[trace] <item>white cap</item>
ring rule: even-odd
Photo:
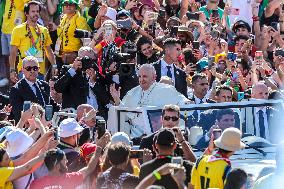
[[[110,7],[107,7],[107,11],[105,15],[105,16],[109,18],[115,22],[116,22],[116,18],[117,12],[116,10]]]
[[[60,123],[59,128],[59,136],[64,138],[72,136],[78,134],[82,132],[84,128],[79,125],[77,121],[73,118],[68,118],[66,119],[65,119]]]
[[[114,134],[111,139],[111,144],[115,144],[116,143],[121,142],[125,144],[130,146],[132,145],[132,141],[130,141],[130,139],[128,135],[126,133],[122,132],[118,132]]]
[[[7,150],[6,150],[9,157],[14,157],[18,156],[22,154],[29,149],[30,145],[31,147],[33,143],[34,142],[32,138],[25,132],[19,129],[18,129],[10,131],[6,136],[6,139],[8,143],[7,146]]]

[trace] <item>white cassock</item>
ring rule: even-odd
[[[166,105],[172,104],[181,106],[189,102],[187,98],[176,90],[175,87],[167,84],[159,83],[155,82],[150,86],[148,90],[145,91],[144,92],[140,86],[138,86],[130,90],[121,101],[120,106],[125,107],[133,108],[151,106],[155,106],[162,107]],[[143,120],[141,114],[129,113],[127,115],[132,124],[130,135],[131,138],[135,137],[139,137],[143,134],[150,134],[151,132],[150,128],[144,127]]]
[[[129,91],[128,92],[122,100],[121,104],[119,105],[122,106],[132,108],[150,106],[155,106],[162,107],[169,104],[182,105],[186,104],[189,100],[183,95],[176,90],[175,87],[167,84],[159,83],[155,82],[150,86],[148,90],[144,91],[142,89],[140,86],[138,86],[134,88]]]

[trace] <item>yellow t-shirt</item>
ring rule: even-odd
[[[226,177],[231,167],[227,162],[223,160],[209,161],[210,160],[212,155],[205,155],[198,159],[194,166],[192,170],[191,179],[191,184],[194,185],[194,189],[218,188],[223,189]]]
[[[31,32],[34,39],[34,41],[37,51],[36,55],[34,55],[39,61],[40,68],[40,72],[41,74],[45,74],[45,65],[44,61],[45,55],[44,48],[51,45],[52,43],[49,33],[48,29],[45,27],[38,25],[36,26],[39,28],[35,29],[34,27],[30,27]],[[26,23],[24,23],[14,28],[11,38],[11,45],[17,46],[20,52],[19,63],[17,67],[17,68],[19,72],[22,68],[22,59],[27,56],[27,52],[32,46],[32,41],[30,37],[28,35],[28,27]]]
[[[7,181],[11,174],[13,173],[14,169],[12,161],[10,163],[10,167],[0,167],[0,189],[13,189],[13,187],[12,182],[8,181]]]
[[[60,49],[62,52],[71,52],[78,51],[82,45],[81,40],[77,38],[74,37],[74,35],[75,29],[79,29],[91,31],[91,30],[88,25],[86,20],[83,16],[82,17],[78,11],[77,13],[70,18],[67,18],[67,15],[64,15],[61,20],[60,23],[60,24],[57,30],[58,38],[58,40],[61,40],[61,44]]]
[[[24,4],[30,0],[6,0],[4,15],[3,14],[2,32],[5,34],[11,34],[15,26],[20,24],[23,22],[24,22],[25,17],[24,14]]]

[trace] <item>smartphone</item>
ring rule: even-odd
[[[60,139],[58,127],[54,127],[54,131],[53,136],[54,134],[54,140],[59,141],[60,141]]]
[[[145,11],[147,12],[145,13],[148,18],[148,19],[155,20],[158,18],[159,14],[154,12],[149,11]]]
[[[239,15],[240,13],[240,9],[238,8],[230,8],[229,10],[229,14],[232,15]]]
[[[210,34],[213,39],[215,39],[219,38],[220,34],[219,31],[218,31],[214,29],[214,30],[211,31]]]
[[[218,139],[221,135],[222,134],[222,130],[220,129],[213,129],[213,132],[214,140]]]
[[[173,26],[170,30],[170,36],[172,37],[176,37],[177,35],[178,30],[178,26]]]
[[[117,27],[123,29],[131,29],[132,27],[132,22],[130,18],[122,20],[117,20]]]
[[[218,18],[219,16],[218,11],[219,10],[216,9],[212,10],[212,17],[214,18]]]
[[[275,51],[275,56],[280,56],[284,57],[284,51],[279,49]]]
[[[245,96],[244,92],[238,92],[237,95],[237,99],[238,101],[242,101],[243,100]]]
[[[193,49],[198,49],[199,51],[200,45],[199,41],[193,41],[192,43]]]
[[[227,57],[228,60],[235,61],[237,57],[237,56],[238,55],[233,52],[228,52]]]
[[[97,120],[96,122],[96,126],[95,127],[98,135],[98,139],[99,139],[105,134],[106,130],[106,121],[104,120]]]
[[[278,22],[271,22],[271,25],[270,26],[276,31],[278,31]]]
[[[135,159],[143,159],[143,154],[144,150],[131,150],[130,153],[130,158]]]
[[[164,9],[160,9],[159,12],[159,16],[163,18],[166,16],[166,13]]]
[[[197,13],[187,12],[186,15],[188,19],[197,20],[199,20],[199,14]]]
[[[111,36],[113,32],[112,29],[113,29],[111,24],[105,24],[104,26],[104,30],[105,36]]]
[[[183,161],[182,157],[172,157],[171,162],[172,163],[180,165],[183,165]]]
[[[53,106],[51,105],[46,105],[45,108],[45,117],[46,121],[51,121],[53,117]]]
[[[215,56],[209,56],[208,59],[208,68],[210,69],[214,64],[215,60]]]
[[[256,51],[255,54],[255,58],[256,60],[260,60],[263,59],[263,52],[261,51]]]
[[[238,79],[239,77],[238,73],[236,72],[235,71],[232,75],[232,80],[234,80],[234,81]]]
[[[27,111],[28,110],[31,108],[31,101],[24,101],[23,107],[23,111]]]

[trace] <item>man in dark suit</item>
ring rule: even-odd
[[[190,100],[196,104],[210,103],[214,103],[215,101],[208,99],[207,95],[209,87],[209,82],[208,84],[207,76],[203,74],[195,74],[192,78],[192,84],[193,94],[191,98],[188,99]],[[198,110],[194,110],[192,114],[188,117],[187,126],[188,127],[196,126],[197,125],[199,120],[200,120],[200,115],[202,111]]]
[[[283,135],[281,126],[281,120],[279,116],[281,116],[277,110],[272,107],[268,107],[264,106],[265,107],[256,107],[252,108],[252,125],[248,125],[248,127],[243,127],[243,132],[244,132],[255,135],[256,136],[264,138],[272,142],[272,143],[276,143],[283,139]],[[263,83],[258,83],[254,85],[253,85],[251,94],[252,100],[268,100],[269,92],[268,87]],[[251,118],[246,117],[246,120]]]
[[[157,74],[156,81],[160,81],[162,75],[163,76],[167,76],[172,79],[172,80],[177,91],[187,97],[187,90],[186,73],[182,70],[180,68],[176,67],[174,63],[178,61],[178,57],[180,56],[181,52],[181,42],[177,39],[173,38],[169,38],[165,40],[164,45],[164,50],[165,54],[163,58],[159,61],[153,64]]]
[[[162,128],[160,130],[164,128],[168,128],[170,129],[176,127],[178,127],[180,118],[180,110],[178,106],[174,105],[167,105],[163,108],[162,112],[162,116],[161,120],[162,124]],[[175,130],[174,130],[176,135],[176,139],[178,142],[178,146],[175,150],[175,154],[179,156],[183,156],[183,153],[186,160],[187,159],[193,162],[195,162],[195,157],[189,145],[185,140],[184,137],[179,129]],[[146,148],[152,151],[153,157],[156,157],[154,146],[154,138],[155,134],[159,132],[159,129],[158,131],[147,136],[143,138],[142,139],[140,145],[140,149],[142,149]]]
[[[208,132],[205,132],[204,134],[197,143],[196,146],[197,149],[202,149],[208,147],[209,142],[211,138],[212,136],[213,138],[213,130],[216,129],[221,129],[223,132],[226,128],[235,127],[235,112],[231,109],[220,109],[222,110],[217,110],[216,119],[216,124],[211,127]],[[218,138],[214,138],[215,141]]]
[[[99,110],[98,114],[104,117],[107,115],[107,110],[106,105],[108,104],[110,99],[110,95],[104,82],[104,80],[99,78],[93,64],[96,60],[96,55],[92,48],[88,47],[81,47],[78,53],[78,57],[77,57],[69,70],[60,78],[56,82],[54,86],[57,93],[62,93],[62,108],[73,108],[77,109],[78,106],[82,104],[88,104]],[[90,60],[89,62],[84,61],[86,58]],[[84,58],[83,63],[81,60]]]
[[[200,117],[198,124],[198,126],[203,127],[201,128],[205,131],[209,131],[209,130],[215,123],[216,118],[218,110],[214,109],[210,109],[203,112],[201,112]],[[228,102],[232,102],[232,97],[233,93],[232,88],[228,86],[223,85],[219,87],[218,87],[216,91],[216,95],[215,99],[217,103]],[[240,128],[240,120],[238,112],[235,112],[235,126],[238,128]]]
[[[39,65],[38,61],[35,57],[29,56],[23,59],[23,64],[22,71],[24,75],[24,78],[19,81],[11,88],[10,93],[9,99],[12,106],[12,112],[13,118],[17,121],[15,122],[19,121],[24,101],[29,101],[40,104],[41,106],[45,107],[45,105],[53,105],[54,111],[58,111],[60,107],[58,106],[50,96],[50,89],[48,83],[47,83],[43,81],[37,80],[37,78],[39,70]]]

